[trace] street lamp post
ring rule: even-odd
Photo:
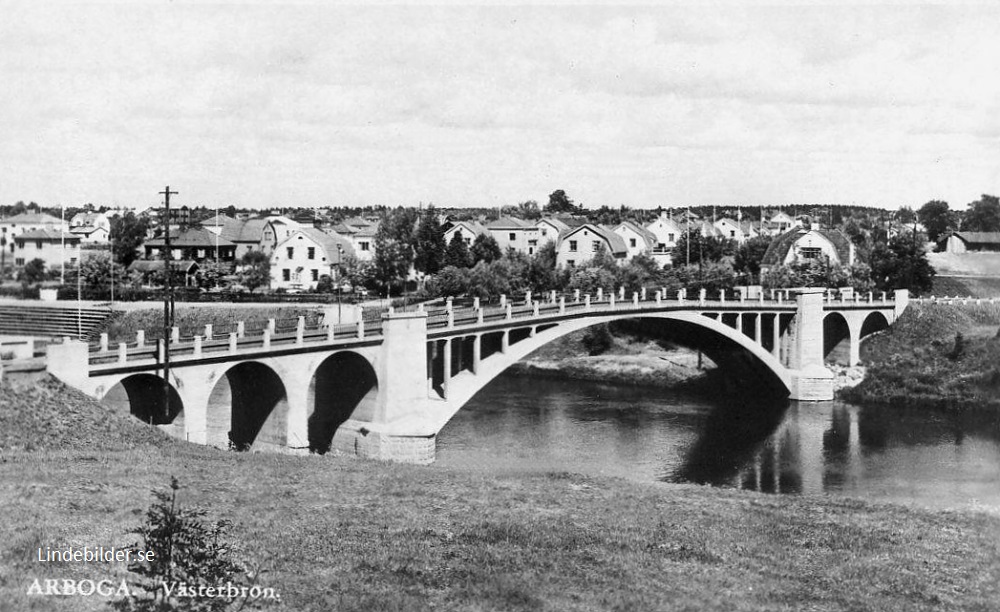
[[[342,285],[343,281],[342,274],[343,247],[340,243],[337,244],[338,256],[337,290],[338,298],[338,325],[342,323],[341,310]]]

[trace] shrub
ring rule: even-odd
[[[610,349],[613,344],[613,338],[606,324],[602,324],[588,328],[581,341],[590,356],[600,355]]]
[[[247,585],[246,575],[241,565],[234,561],[232,551],[222,540],[227,525],[223,521],[208,525],[204,520],[205,510],[180,508],[177,498],[178,480],[171,477],[170,492],[153,491],[156,500],[147,512],[145,524],[133,531],[143,539],[142,545],[136,545],[132,548],[155,552],[152,559],[132,562],[127,569],[138,577],[132,585],[132,596],[115,601],[113,605],[116,609],[131,612],[177,610],[213,611],[244,607],[245,599],[182,597],[175,587],[183,584],[196,588],[201,585],[217,586],[231,584],[238,589]],[[165,586],[171,589],[169,595]]]

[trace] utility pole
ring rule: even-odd
[[[165,274],[164,297],[164,350],[163,373],[164,395],[164,418],[169,418],[170,410],[170,384],[169,380],[170,366],[170,351],[171,329],[173,325],[173,306],[172,281],[170,231],[170,195],[177,195],[179,192],[171,191],[168,185],[164,191],[159,193],[165,196],[164,209],[164,270]]]

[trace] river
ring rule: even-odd
[[[953,415],[935,411],[898,410],[884,407],[859,407],[835,401],[814,403],[717,400],[666,390],[502,375],[470,401],[438,436],[437,463],[492,473],[532,471],[563,471],[647,481],[693,482],[783,494],[837,494],[874,501],[898,502],[933,508],[970,508],[1000,512],[1000,415]]]

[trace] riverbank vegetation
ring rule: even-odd
[[[26,595],[32,579],[123,579],[129,576],[122,564],[39,563],[34,555],[44,546],[123,546],[131,543],[156,490],[166,490],[173,476],[180,480],[179,504],[207,509],[206,521],[229,520],[228,536],[244,564],[263,567],[257,584],[275,589],[282,600],[259,603],[266,610],[747,610],[988,610],[1000,599],[1000,517],[970,512],[936,512],[829,497],[794,497],[666,483],[643,484],[563,473],[505,473],[493,475],[450,469],[369,462],[328,455],[300,457],[220,451],[167,439],[140,423],[115,423],[129,437],[136,428],[162,440],[155,444],[95,447],[98,438],[114,439],[115,430],[52,439],[11,414],[32,409],[63,419],[59,403],[33,395],[7,380],[0,390],[0,424],[36,441],[33,451],[8,450],[0,464],[0,539],[0,610],[108,610],[107,600],[97,597],[42,597]],[[102,405],[50,381],[52,396],[80,403],[73,420],[109,418]]]
[[[858,386],[840,393],[845,400],[863,404],[887,404],[903,406],[932,406],[947,409],[1000,409],[1000,303],[970,301],[966,303],[912,303],[894,325],[862,345],[861,358],[869,366],[865,378]]]

